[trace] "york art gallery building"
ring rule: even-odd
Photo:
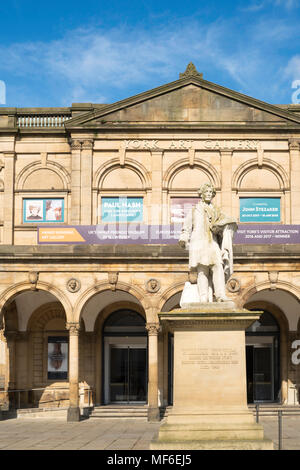
[[[109,405],[142,405],[151,420],[158,417],[159,409],[173,404],[172,332],[160,328],[158,314],[178,307],[185,282],[193,282],[193,273],[188,273],[188,252],[178,246],[177,242],[186,209],[197,203],[200,184],[210,181],[216,189],[215,203],[238,221],[239,229],[234,238],[234,273],[227,283],[227,295],[237,306],[264,311],[260,321],[251,326],[246,333],[247,387],[249,403],[299,404],[300,365],[295,361],[300,331],[300,105],[271,105],[207,81],[191,64],[178,80],[113,104],[74,103],[70,108],[0,108],[0,403],[3,411],[12,408],[69,408],[69,419],[76,419],[78,409]]]

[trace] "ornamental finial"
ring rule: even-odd
[[[180,73],[179,76],[180,80],[182,78],[186,78],[192,76],[198,76],[199,78],[203,78],[203,73],[199,73],[196,68],[194,64],[191,62],[190,62],[187,67],[185,72],[184,73]]]

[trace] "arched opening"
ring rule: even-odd
[[[140,314],[133,310],[129,309],[119,309],[111,314],[104,323],[103,328],[103,344],[104,352],[103,357],[104,361],[103,365],[104,377],[103,383],[104,385],[103,395],[105,404],[114,403],[125,404],[132,403],[141,404],[147,402],[147,336],[145,328],[145,320]]]
[[[60,301],[50,292],[39,290],[26,290],[18,293],[6,302],[3,309],[5,346],[7,360],[5,386],[7,407],[11,408],[38,407],[61,407],[68,406],[69,394],[68,372],[69,368],[68,340],[69,336],[66,326],[66,316],[64,308]]]
[[[270,312],[263,310],[263,313],[258,321],[252,324],[246,331],[246,358],[247,380],[247,397],[248,403],[267,402],[278,402],[280,398],[280,329],[277,320]]]

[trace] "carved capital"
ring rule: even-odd
[[[76,322],[67,322],[66,325],[66,329],[69,330],[69,334],[72,336],[78,336],[79,334],[80,328],[80,324]]]
[[[299,150],[299,140],[293,139],[289,139],[289,149],[292,150]]]
[[[71,150],[81,150],[82,144],[80,140],[76,139],[70,139],[70,144]]]
[[[161,327],[159,323],[147,323],[145,327],[148,332],[148,334],[149,336],[158,335],[158,333],[161,331]]]
[[[89,150],[93,149],[93,145],[94,143],[93,139],[85,139],[84,141],[83,139],[82,145],[82,149],[91,149]]]

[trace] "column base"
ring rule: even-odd
[[[78,407],[70,407],[69,409],[68,407],[67,418],[67,422],[79,422],[80,420],[80,408]]]
[[[159,422],[160,420],[160,411],[158,407],[152,408],[149,407],[148,410],[148,421],[151,422]]]

